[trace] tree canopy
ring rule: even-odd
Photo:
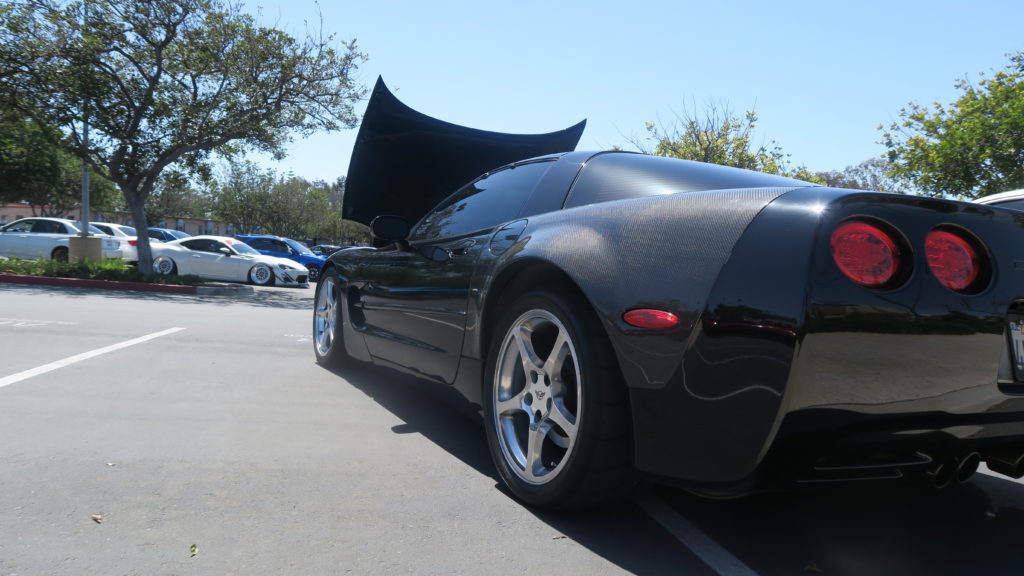
[[[923,194],[936,197],[961,197],[971,199],[1011,189],[1024,188],[1024,51],[1009,56],[1010,64],[987,78],[983,73],[977,85],[964,78],[954,84],[963,94],[949,106],[936,102],[929,106],[911,102],[899,112],[900,120],[879,129],[884,132],[883,143],[888,150],[888,158],[893,166],[892,175],[909,183]]]
[[[815,174],[816,180],[830,187],[900,193],[906,193],[906,189],[900,181],[889,176],[893,167],[884,158],[873,158],[837,171],[819,172]]]
[[[750,110],[739,116],[733,113],[727,104],[710,102],[706,105],[702,116],[688,110],[676,115],[676,122],[666,125],[649,121],[645,126],[649,140],[654,142],[653,150],[640,141],[632,141],[643,153],[717,164],[810,180],[817,180],[804,166],[790,167],[789,157],[775,141],[758,144],[753,143],[754,130],[758,120],[756,111]]]
[[[213,198],[213,214],[221,220],[235,224],[239,233],[265,233],[300,239],[337,242],[348,244],[364,244],[370,241],[366,226],[341,219],[341,197],[344,186],[343,178],[331,186],[323,182],[311,182],[293,175],[277,175],[273,170],[262,170],[252,163],[232,163],[208,196]]]
[[[364,58],[353,42],[336,41],[332,35],[311,34],[299,41],[282,31],[261,26],[237,4],[219,0],[89,0],[85,3],[54,0],[11,0],[0,7],[0,95],[9,106],[42,125],[59,128],[101,176],[120,188],[140,234],[139,265],[143,273],[150,273],[151,253],[146,233],[145,202],[164,170],[173,165],[189,171],[207,171],[211,152],[229,155],[252,149],[280,156],[291,136],[355,126],[357,119],[353,106],[366,92],[355,84],[351,75]],[[82,129],[87,121],[89,128],[87,144]]]
[[[81,176],[82,164],[70,150],[67,142],[55,128],[39,124],[17,112],[0,106],[0,202],[28,202],[36,215],[65,217],[81,201]],[[120,206],[116,189],[110,182],[97,179],[90,179],[90,193],[96,208],[111,209]]]

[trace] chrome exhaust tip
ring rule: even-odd
[[[981,455],[977,452],[970,452],[959,459],[956,471],[956,479],[958,483],[963,483],[968,481],[977,470],[981,462]]]

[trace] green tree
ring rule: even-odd
[[[646,123],[647,140],[654,143],[653,150],[643,141],[631,141],[642,152],[656,155],[717,164],[806,179],[814,179],[813,175],[804,166],[792,167],[788,156],[775,141],[754,145],[753,137],[758,117],[753,109],[740,116],[735,115],[727,104],[710,102],[705,107],[702,115],[686,110],[676,116],[675,122],[667,125],[651,122]]]
[[[242,13],[239,5],[225,0],[89,0],[83,3],[58,0],[9,0],[0,7],[0,95],[21,112],[45,125],[52,125],[69,134],[76,150],[84,148],[83,125],[87,119],[90,132],[85,156],[101,177],[119,187],[140,233],[139,265],[144,274],[150,274],[152,257],[146,230],[145,204],[164,170],[175,165],[191,171],[204,171],[213,151],[230,155],[256,149],[280,156],[290,136],[354,126],[357,119],[352,106],[366,91],[353,83],[352,74],[364,57],[351,42],[337,42],[333,36],[312,35],[300,41],[279,30],[259,26],[252,16]]]
[[[79,204],[81,197],[81,173],[82,163],[68,149],[68,144],[57,129],[43,125],[12,110],[0,108],[0,202],[26,202],[32,205],[33,214],[64,217]],[[116,209],[119,205],[117,191],[111,183],[96,178],[90,180],[90,193],[95,209]]]
[[[168,170],[163,173],[157,183],[146,204],[145,211],[147,225],[155,225],[163,219],[172,217],[195,218],[208,218],[213,210],[211,198],[203,189],[194,185],[188,174],[175,170]]]
[[[274,170],[261,170],[251,162],[233,162],[228,165],[226,172],[215,187],[213,195],[213,213],[219,219],[234,225],[238,233],[247,234],[259,231],[264,224],[263,219],[264,206],[269,203],[271,190],[276,180]]]
[[[983,74],[976,85],[963,78],[954,84],[963,94],[949,106],[935,102],[930,107],[911,102],[899,112],[900,120],[879,128],[883,133],[883,144],[888,148],[888,159],[893,165],[892,175],[908,183],[923,194],[936,197],[961,197],[972,199],[1011,189],[1024,188],[1024,51],[1009,55],[1010,65],[988,77]]]
[[[883,158],[872,158],[853,166],[849,166],[840,171],[819,172],[815,174],[815,180],[832,187],[889,192],[905,194],[907,192],[901,181],[891,177],[892,165]]]

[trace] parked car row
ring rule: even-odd
[[[162,228],[148,228],[153,260],[153,270],[159,274],[189,274],[211,279],[253,283],[259,285],[308,286],[310,281],[317,281],[325,259],[301,243],[291,239],[267,235],[240,235],[234,238],[214,235],[193,236],[180,231]],[[80,233],[79,223],[68,219],[44,217],[32,217],[18,220],[0,228],[0,256],[34,259],[51,259],[64,261],[68,259],[70,238]],[[134,264],[138,261],[138,231],[133,227],[116,223],[90,222],[90,233],[103,239],[102,254],[104,258],[121,259]]]
[[[44,217],[31,217],[17,220],[0,228],[0,256],[34,259],[49,259],[64,261],[68,260],[70,237],[80,235],[80,223],[67,219]],[[90,233],[102,238],[101,254],[104,258],[121,259],[133,249],[128,241],[106,233],[97,227],[90,225]]]

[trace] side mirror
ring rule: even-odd
[[[407,221],[399,216],[389,215],[382,215],[374,218],[370,223],[370,229],[372,236],[376,239],[399,242],[405,240],[408,236],[410,232],[410,227]]]
[[[229,257],[233,255],[233,253],[230,248],[226,247],[219,247],[218,252],[222,253]]]

